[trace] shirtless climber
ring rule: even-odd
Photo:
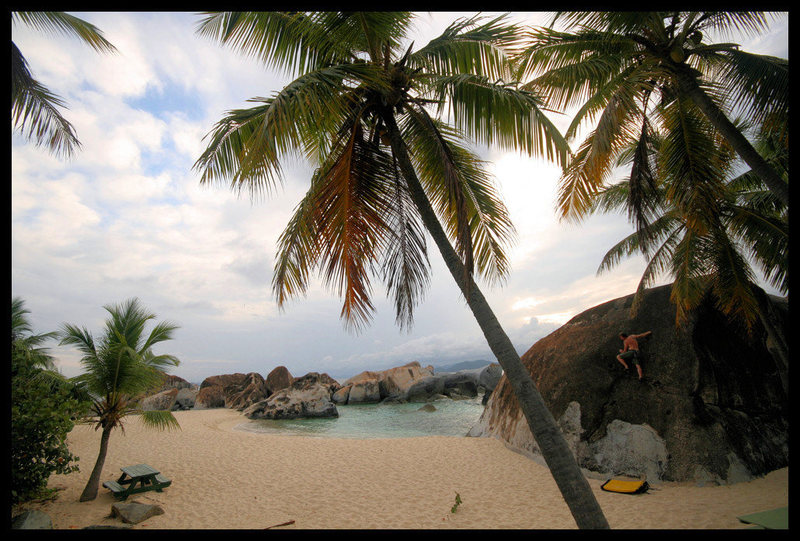
[[[619,336],[623,343],[623,349],[620,350],[620,354],[615,358],[623,365],[626,371],[629,367],[625,360],[631,360],[636,366],[638,376],[641,381],[643,377],[643,373],[640,361],[641,361],[641,353],[639,352],[637,339],[646,337],[653,332],[649,331],[639,334],[629,335],[626,333],[620,333]]]

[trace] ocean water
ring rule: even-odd
[[[369,438],[400,438],[426,436],[465,436],[471,427],[479,420],[484,408],[480,395],[474,399],[460,400],[442,399],[428,403],[436,407],[435,411],[420,410],[426,403],[380,404],[368,404],[336,406],[340,417],[332,418],[280,420],[250,420],[236,427],[237,429],[270,434],[364,439]]]

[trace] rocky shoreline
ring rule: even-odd
[[[422,366],[417,361],[382,371],[365,371],[341,383],[324,373],[311,372],[300,377],[293,377],[285,366],[275,367],[265,378],[257,373],[239,373],[211,376],[197,386],[177,376],[169,375],[157,392],[141,399],[139,405],[142,410],[164,410],[175,411],[193,409],[228,408],[240,411],[249,419],[289,419],[339,416],[337,406],[376,403],[428,402],[442,398],[459,399],[475,398],[482,392],[484,405],[504,373],[498,363],[490,363],[483,368],[437,373],[432,366]]]

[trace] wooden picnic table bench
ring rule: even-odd
[[[122,501],[132,494],[153,490],[160,492],[165,488],[171,484],[171,480],[162,475],[158,470],[146,464],[137,464],[137,465],[122,467],[122,475],[115,481],[108,481],[103,483],[103,486],[111,490],[115,497]]]

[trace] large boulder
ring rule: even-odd
[[[241,410],[256,402],[264,399],[270,394],[264,379],[260,374],[252,372],[247,374],[239,373],[212,376],[205,379],[201,384],[195,399],[195,409],[227,407]]]
[[[112,504],[111,517],[120,517],[123,522],[131,524],[136,524],[154,516],[164,514],[164,510],[161,506],[154,504],[149,504],[137,501],[130,501],[128,502],[119,502]]]
[[[226,393],[225,388],[217,385],[211,385],[213,386],[201,387],[196,394],[194,409],[223,408],[225,404]]]
[[[26,510],[12,518],[11,527],[13,529],[53,529],[53,525],[51,517],[44,512],[37,510]]]
[[[172,406],[172,411],[193,409],[195,406],[197,394],[199,392],[197,388],[180,388],[175,398],[175,401]]]
[[[747,480],[788,465],[788,399],[781,380],[781,364],[770,352],[770,344],[785,339],[788,326],[788,312],[782,299],[768,298],[773,323],[769,332],[757,322],[750,333],[720,314],[708,297],[683,326],[676,327],[669,285],[647,290],[636,316],[630,314],[633,295],[609,301],[577,315],[559,329],[535,343],[521,358],[582,467],[605,474],[647,476],[648,480],[697,481],[721,484]],[[540,454],[506,377],[501,378],[479,421],[468,435],[496,437],[523,451]],[[640,333],[650,330],[653,334],[640,342],[645,378],[640,382],[633,367],[626,371],[615,358],[621,346],[619,332]]]
[[[294,379],[288,369],[284,366],[278,366],[269,373],[265,380],[265,385],[270,394],[286,388],[290,386]]]
[[[161,391],[170,389],[174,388],[179,389],[189,389],[197,386],[178,376],[167,374],[163,383],[160,389]]]
[[[340,388],[338,383],[327,375],[313,372],[294,380],[290,386],[274,393],[268,398],[253,404],[244,410],[243,414],[250,419],[284,419],[330,417],[338,417],[338,411],[330,396]]]
[[[229,408],[240,410],[240,411],[253,404],[266,398],[271,394],[266,385],[263,377],[257,373],[247,373],[247,380],[238,386],[241,390],[236,391],[236,387],[230,388],[226,397],[225,405]]]
[[[172,410],[179,392],[178,388],[171,388],[144,398],[140,402],[140,408],[145,411],[167,411]]]

